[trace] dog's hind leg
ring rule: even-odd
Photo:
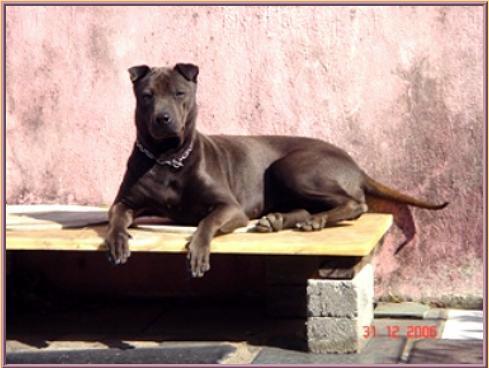
[[[311,214],[305,210],[297,210],[286,213],[277,212],[268,214],[262,217],[257,223],[255,227],[255,231],[260,232],[272,232],[290,228],[297,228],[303,231],[317,231],[327,226],[342,221],[355,219],[359,217],[368,210],[367,205],[353,200],[349,200],[332,210]]]
[[[271,232],[278,231],[289,228],[294,228],[297,224],[305,221],[311,217],[311,214],[307,211],[303,209],[299,209],[290,212],[284,213],[278,212],[270,213],[264,216],[259,220],[255,226],[254,230],[258,232]]]
[[[363,175],[361,171],[352,160],[340,155],[328,156],[325,152],[309,151],[305,150],[295,152],[274,163],[269,170],[270,181],[276,186],[275,191],[282,189],[281,204],[290,204],[296,208],[302,208],[287,213],[277,212],[268,214],[260,219],[256,226],[256,231],[265,232],[278,231],[284,229],[296,227],[305,231],[320,230],[328,224],[333,224],[337,222],[356,218],[368,210],[365,201],[365,195],[361,186]]]
[[[318,213],[311,215],[308,219],[296,223],[297,228],[303,231],[317,231],[329,225],[337,223],[341,221],[355,219],[359,217],[368,210],[367,204],[352,200],[348,200],[343,204],[331,210]]]

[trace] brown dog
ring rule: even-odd
[[[428,209],[441,209],[448,204],[434,205],[397,192],[373,180],[360,169],[348,154],[333,145],[316,139],[279,136],[204,136],[195,129],[197,115],[196,94],[198,67],[191,64],[178,64],[173,68],[151,68],[145,65],[132,67],[129,71],[137,102],[136,107],[137,139],[127,165],[127,170],[109,215],[109,226],[106,239],[110,260],[116,264],[125,263],[130,254],[127,229],[138,215],[150,213],[168,217],[180,224],[199,225],[189,244],[188,253],[193,277],[200,277],[209,269],[210,241],[218,233],[227,233],[247,224],[249,219],[262,217],[256,227],[256,231],[269,232],[293,227],[305,231],[319,230],[329,224],[356,218],[367,211],[366,194]]]

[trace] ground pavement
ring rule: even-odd
[[[212,301],[174,299],[164,302],[160,300],[124,302],[120,301],[77,301],[60,305],[37,303],[38,308],[17,306],[14,313],[8,317],[7,332],[7,363],[162,363],[187,364],[191,363],[252,364],[310,364],[437,363],[483,363],[483,311],[438,309],[415,303],[377,304],[375,312],[375,319],[372,326],[365,326],[365,334],[371,334],[371,339],[360,354],[313,354],[297,350],[297,328],[305,321],[285,319],[274,319],[266,316],[258,302],[220,300]]]

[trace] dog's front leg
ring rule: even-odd
[[[109,211],[109,224],[106,236],[105,242],[108,248],[108,259],[114,264],[125,264],[130,254],[128,240],[130,236],[127,230],[132,223],[133,222],[134,214],[133,210],[121,202],[119,202],[112,205]]]
[[[193,277],[202,277],[210,268],[209,257],[210,259],[210,242],[217,232],[222,232],[224,233],[231,232],[238,227],[247,225],[249,219],[245,214],[238,206],[230,204],[222,204],[215,207],[204,219],[199,222],[197,229],[190,242],[188,250],[188,258],[190,262],[191,271]]]

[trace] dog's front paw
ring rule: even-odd
[[[189,244],[187,258],[190,263],[191,272],[193,277],[203,277],[204,273],[210,270],[210,247],[207,245],[198,244],[198,243],[193,241]]]
[[[128,258],[130,255],[128,240],[131,236],[125,231],[109,231],[106,236],[105,243],[108,249],[108,258],[110,262],[116,265],[126,263]]]
[[[284,220],[282,214],[278,213],[271,213],[265,216],[264,216],[256,223],[255,227],[255,231],[260,232],[271,232],[278,231],[283,229],[283,224]]]

